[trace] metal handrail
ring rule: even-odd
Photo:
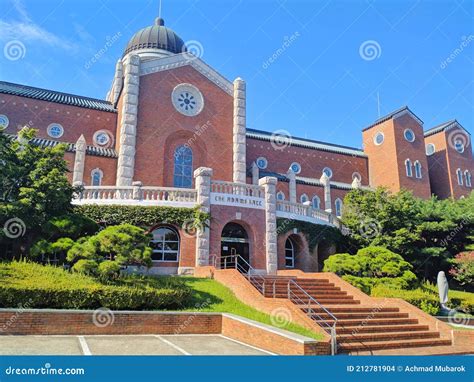
[[[316,316],[319,320],[317,323],[328,331],[330,332],[331,340],[331,353],[332,355],[336,354],[337,350],[336,328],[337,322],[337,318],[328,310],[322,305],[313,297],[306,292],[294,279],[290,279],[287,286],[288,292],[288,299],[297,305],[306,305],[307,314],[312,320],[317,321],[313,318]],[[319,306],[333,321],[333,325],[329,324],[326,320],[313,310],[312,304]],[[294,292],[290,289],[293,286],[307,298],[307,302],[306,302]],[[296,300],[297,302],[293,301]]]

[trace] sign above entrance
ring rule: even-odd
[[[210,200],[211,204],[218,205],[233,206],[238,207],[258,209],[264,209],[264,199],[262,198],[247,196],[226,194],[216,193],[210,193]]]

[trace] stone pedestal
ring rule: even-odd
[[[259,185],[264,188],[265,196],[265,237],[266,259],[266,268],[267,274],[275,275],[277,272],[278,261],[277,252],[277,233],[276,210],[276,190],[277,178],[273,177],[264,177],[259,180]]]
[[[201,167],[194,171],[195,185],[197,192],[197,202],[200,206],[201,212],[210,213],[210,203],[211,179],[213,172],[211,168]],[[195,262],[196,266],[204,266],[209,265],[210,239],[210,232],[208,227],[198,227],[196,234],[196,257]]]
[[[246,86],[245,81],[238,77],[234,82],[234,99],[233,122],[233,181],[239,183],[246,183]]]

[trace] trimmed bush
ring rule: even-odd
[[[429,314],[434,315],[438,314],[440,309],[439,298],[438,296],[428,291],[420,289],[410,290],[404,290],[391,288],[387,286],[382,285],[378,285],[373,287],[371,291],[371,296],[377,297],[400,298],[417,307],[425,312]]]

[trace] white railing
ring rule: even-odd
[[[235,183],[223,181],[211,181],[211,192],[215,193],[233,195],[252,197],[260,198],[264,198],[264,189],[257,185],[248,184],[240,183]]]
[[[197,201],[197,191],[193,189],[158,187],[149,187],[129,186],[125,187],[109,186],[86,186],[76,196],[73,200],[72,204],[106,204],[139,205],[164,205],[188,207],[192,207],[196,205]]]
[[[328,224],[336,225],[338,223],[338,219],[334,218],[334,216],[327,212],[319,209],[314,209],[311,205],[307,205],[298,203],[294,203],[287,201],[277,201],[277,216],[282,217],[298,220],[302,217],[306,218],[302,220],[324,222]]]

